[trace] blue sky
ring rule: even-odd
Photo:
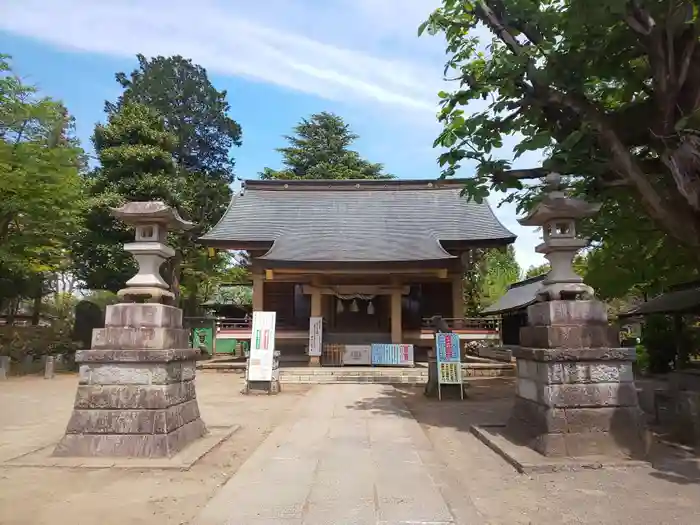
[[[16,69],[27,82],[38,85],[43,94],[63,100],[77,120],[78,135],[87,148],[94,124],[104,119],[104,100],[114,100],[121,91],[113,76],[118,71],[130,72],[136,66],[135,53],[151,56],[180,54],[206,67],[216,88],[227,90],[232,116],[243,127],[243,146],[234,150],[239,178],[253,178],[265,167],[280,167],[280,159],[274,148],[284,145],[282,137],[302,118],[323,110],[340,114],[360,137],[355,147],[368,160],[385,163],[387,171],[401,178],[435,178],[440,174],[432,144],[440,129],[436,120],[437,92],[446,87],[441,78],[445,59],[443,41],[437,37],[416,37],[417,27],[438,4],[438,0],[234,0],[111,0],[107,1],[89,0],[4,0],[0,20],[0,53],[11,54]],[[544,261],[534,250],[540,233],[518,225],[513,205],[496,208],[501,196],[495,194],[489,199],[501,221],[518,236],[516,253],[522,268]],[[520,158],[517,167],[538,166],[538,154]],[[506,147],[502,156],[511,156]],[[467,168],[460,176],[470,176]]]

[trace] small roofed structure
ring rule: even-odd
[[[672,287],[668,291],[640,304],[629,310],[619,315],[620,318],[626,318],[658,314],[672,315],[689,314],[695,314],[700,313],[700,281],[695,281],[690,283],[686,283]]]
[[[277,346],[284,356],[290,346],[302,347],[308,343],[310,317],[323,317],[324,342],[350,345],[366,345],[372,343],[431,344],[434,337],[427,321],[434,315],[463,322],[462,276],[475,248],[506,246],[515,240],[515,235],[500,223],[487,203],[475,203],[461,195],[465,180],[447,180],[300,180],[246,181],[218,224],[199,240],[205,245],[226,250],[245,250],[250,254],[253,285],[253,311],[277,311]]]
[[[520,328],[527,325],[527,307],[536,302],[538,293],[542,287],[546,273],[511,284],[504,295],[494,304],[481,311],[482,315],[498,315],[502,316],[501,327],[501,338],[503,346],[519,345],[520,341],[519,333]]]

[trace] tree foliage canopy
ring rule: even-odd
[[[645,216],[679,243],[697,250],[700,243],[700,9],[692,0],[568,0],[443,0],[442,4],[418,30],[444,34],[450,56],[446,68],[459,82],[456,91],[439,93],[443,101],[439,118],[445,127],[435,144],[448,150],[439,157],[446,175],[453,175],[466,160],[478,163],[475,177],[468,182],[467,191],[473,198],[483,199],[490,190],[525,189],[517,195],[527,203],[528,189],[521,184],[523,179],[542,176],[547,169],[580,177],[582,191],[609,206],[629,206],[624,212],[629,217]],[[505,137],[518,134],[521,140],[514,149],[515,158],[527,151],[545,149],[547,159],[543,166],[528,170],[511,170],[511,160],[496,157]],[[634,203],[625,203],[620,192],[633,196]],[[484,42],[482,29],[486,28],[493,40]]]
[[[383,165],[365,160],[355,151],[349,149],[358,136],[351,131],[349,125],[345,123],[341,117],[327,112],[321,112],[301,121],[294,129],[295,135],[283,137],[289,142],[289,146],[276,149],[282,154],[284,169],[278,170],[267,168],[259,175],[263,179],[391,179],[393,175],[383,174]]]
[[[0,55],[0,310],[4,300],[16,298],[23,295],[40,298],[46,283],[44,276],[63,269],[70,236],[78,228],[83,198],[79,173],[84,161],[83,152],[72,135],[73,123],[64,106],[60,103],[40,95],[36,87],[26,84],[13,72],[8,58]]]
[[[97,125],[94,132],[93,141],[99,165],[86,179],[86,185],[90,198],[89,205],[86,210],[84,227],[75,240],[73,247],[74,272],[87,288],[117,292],[136,271],[133,259],[123,248],[123,244],[133,240],[133,231],[111,216],[109,208],[121,206],[126,200],[161,200],[174,207],[178,200],[178,185],[175,165],[171,154],[175,143],[175,137],[165,130],[163,119],[151,109],[141,104],[129,103],[121,106],[120,110],[110,115],[106,125]]]
[[[196,244],[196,239],[219,220],[229,203],[234,175],[231,148],[241,144],[241,127],[228,114],[230,109],[225,92],[216,90],[209,80],[205,69],[179,56],[148,59],[138,54],[139,67],[129,74],[117,73],[116,80],[125,90],[116,102],[105,105],[109,123],[96,126],[93,140],[100,165],[87,180],[95,207],[88,215],[85,234],[75,247],[80,256],[76,258],[77,271],[90,288],[118,291],[133,271],[130,256],[121,248],[133,235],[109,216],[108,208],[126,200],[163,200],[196,225],[192,230],[172,236],[171,242],[176,249],[176,255],[163,270],[166,279],[171,282],[176,293],[182,292],[186,299],[184,306],[188,313],[194,313],[210,288],[206,281],[227,268],[229,258],[221,254],[210,257],[206,249]]]
[[[476,315],[484,308],[494,303],[507,292],[509,286],[519,280],[521,271],[516,259],[514,245],[509,245],[504,249],[493,249],[477,250],[473,251],[473,263],[466,272],[464,292],[467,314]]]

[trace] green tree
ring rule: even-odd
[[[574,257],[573,264],[574,272],[585,279],[587,278],[589,271],[590,257],[590,253],[579,254]],[[546,274],[550,271],[551,268],[548,262],[546,262],[539,265],[529,267],[525,273],[524,279],[526,279]]]
[[[632,196],[634,203],[623,211],[628,217],[645,216],[659,229],[698,254],[700,241],[700,11],[690,0],[615,0],[554,2],[550,0],[443,0],[442,4],[418,30],[445,34],[449,56],[448,67],[460,83],[454,92],[440,92],[443,103],[439,118],[444,127],[435,145],[447,149],[439,158],[447,176],[454,174],[465,161],[477,162],[477,172],[465,188],[471,197],[482,200],[490,189],[518,189],[512,198],[526,204],[532,190],[521,183],[523,179],[541,177],[548,169],[579,177],[584,192],[610,208],[625,200],[620,193]],[[516,157],[528,151],[544,149],[547,158],[542,166],[527,170],[511,170],[512,159],[498,158],[493,151],[502,146],[504,137],[518,133],[523,137],[514,149]],[[485,108],[469,114],[464,109],[471,101],[486,101]],[[483,42],[476,29],[482,26],[489,30],[494,41]],[[488,54],[482,49],[489,43]]]
[[[119,206],[127,200],[162,200],[168,204],[176,206],[178,202],[179,181],[172,154],[176,138],[166,130],[164,120],[149,107],[139,104],[123,104],[120,110],[110,115],[106,125],[97,125],[92,139],[100,166],[88,175],[86,180],[91,201],[86,208],[84,228],[73,244],[74,273],[88,288],[116,292],[137,271],[132,256],[123,250],[124,243],[133,241],[133,232],[110,214],[109,208]]]
[[[196,227],[173,240],[177,248],[176,256],[163,271],[177,293],[182,292],[185,298],[185,312],[192,315],[203,298],[199,285],[220,269],[222,254],[209,255],[207,250],[196,244],[196,239],[216,224],[229,204],[231,196],[230,184],[234,181],[234,162],[230,149],[241,144],[241,129],[238,123],[228,116],[229,108],[226,91],[218,91],[211,83],[205,69],[179,56],[148,59],[141,55],[136,55],[140,66],[129,74],[117,73],[116,80],[125,90],[115,103],[106,102],[105,108],[110,118],[120,113],[130,105],[145,106],[162,120],[162,130],[172,138],[172,143],[162,149],[175,167],[166,174],[148,178],[154,185],[146,188],[120,186],[121,196],[126,199],[161,197],[179,210],[182,216],[195,223]],[[113,237],[102,244],[106,252],[87,253],[85,265],[94,274],[101,272],[105,275],[93,283],[101,282],[108,290],[120,289],[131,268],[124,269],[125,260],[116,257],[125,232],[119,238]],[[99,194],[109,202],[110,193],[100,189]],[[98,221],[93,229],[97,232],[102,221]],[[144,179],[137,184],[146,184]],[[109,245],[116,246],[107,251]]]
[[[515,251],[512,244],[503,249],[490,249],[474,251],[474,262],[466,273],[464,291],[467,314],[476,315],[484,308],[492,304],[505,294],[509,286],[519,280],[520,268],[515,257]]]
[[[63,270],[71,234],[78,228],[82,198],[82,190],[79,172],[83,165],[84,155],[72,133],[72,120],[62,104],[40,95],[35,87],[25,84],[12,70],[8,57],[0,56],[0,310],[16,311],[23,297],[32,297],[35,306],[34,311],[37,322],[42,296],[48,291],[48,280],[52,273]]]
[[[349,125],[345,123],[341,117],[327,112],[321,112],[301,121],[294,129],[295,136],[284,136],[290,145],[276,150],[282,154],[284,169],[278,170],[267,168],[259,175],[263,179],[392,179],[393,175],[384,174],[382,164],[372,163],[364,159],[355,151],[348,149],[359,136],[351,131]]]

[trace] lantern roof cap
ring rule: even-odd
[[[173,230],[188,230],[194,227],[194,223],[182,219],[177,210],[161,201],[130,201],[117,208],[110,208],[111,214],[128,225],[135,226],[147,224],[162,224],[167,228]]]
[[[574,220],[593,216],[600,210],[601,204],[591,203],[579,198],[567,196],[564,191],[564,183],[561,175],[557,173],[550,173],[545,179],[545,185],[547,192],[539,203],[523,218],[518,220],[519,224],[526,226],[542,226],[555,220]]]

